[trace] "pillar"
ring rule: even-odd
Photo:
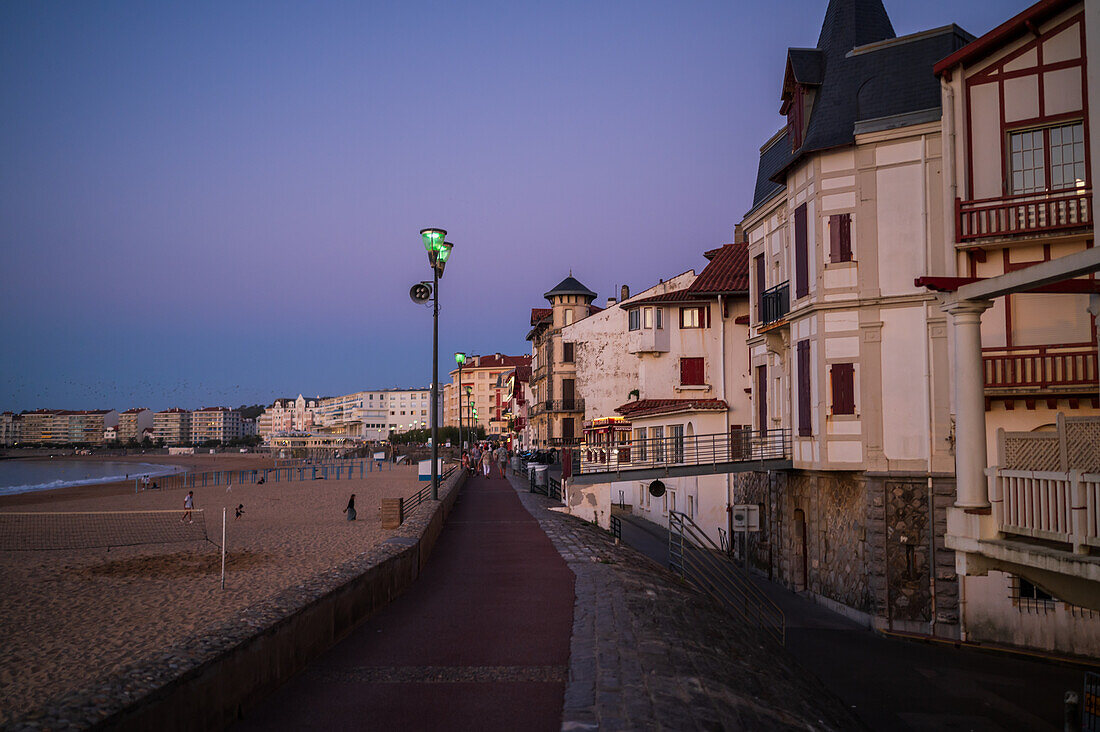
[[[985,472],[987,462],[984,381],[984,368],[981,349],[981,314],[993,304],[989,300],[963,301],[946,304],[943,309],[953,317],[955,357],[954,370],[956,419],[955,432],[955,456],[957,489],[955,506],[967,510],[985,511],[990,508]]]
[[[1100,294],[1092,293],[1090,296],[1090,303],[1087,309],[1089,313],[1093,316],[1095,329],[1097,333],[1098,353],[1098,365],[1100,365]],[[1098,373],[1098,381],[1100,381],[1100,373]]]

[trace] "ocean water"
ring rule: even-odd
[[[115,482],[147,475],[153,477],[177,473],[185,469],[181,466],[128,462],[35,459],[31,460],[15,459],[11,460],[0,460],[0,495],[6,495],[59,488],[67,486]]]

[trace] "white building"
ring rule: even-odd
[[[243,425],[241,415],[239,411],[225,407],[206,407],[191,413],[191,421],[192,442],[200,446],[205,442],[215,440],[223,443],[243,437]]]

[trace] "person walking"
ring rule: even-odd
[[[484,477],[489,477],[493,460],[492,454],[490,450],[487,449],[481,453],[481,465]]]
[[[470,462],[470,454],[466,451],[462,451],[461,464],[464,472],[468,475],[471,467]]]
[[[500,478],[505,478],[505,471],[508,459],[508,451],[502,443],[496,450],[496,457],[499,469]]]
[[[239,520],[244,512],[244,508],[243,504],[239,504],[235,511],[235,520]]]
[[[193,523],[192,516],[192,512],[194,508],[194,504],[193,491],[189,491],[184,500],[184,513],[180,520],[181,524],[185,522],[189,524]]]
[[[351,494],[348,504],[344,511],[347,515],[347,521],[355,521],[357,516],[356,511],[354,504],[355,498],[355,494]]]

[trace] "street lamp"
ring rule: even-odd
[[[423,243],[428,256],[429,263],[433,271],[433,358],[431,398],[431,415],[430,419],[432,440],[431,461],[431,500],[438,500],[439,488],[438,459],[438,411],[439,403],[438,392],[438,298],[439,280],[442,276],[454,244],[445,241],[446,230],[435,228],[425,228],[420,231]]]
[[[462,367],[467,359],[467,354],[463,352],[456,352],[454,355],[458,368],[458,390],[457,399],[459,415],[459,447],[461,452],[465,446],[462,437],[462,424],[463,420],[462,407]]]

